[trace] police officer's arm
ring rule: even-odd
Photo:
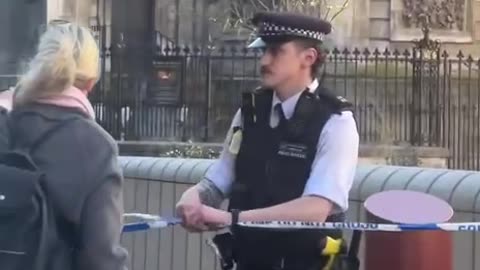
[[[204,204],[215,208],[219,208],[221,204],[224,200],[225,196],[217,186],[210,179],[204,178],[196,185],[196,189],[199,195],[200,199],[203,205]]]
[[[233,128],[240,125],[241,121],[241,117],[240,110],[238,110],[233,119],[224,143],[222,151],[218,159],[207,172],[204,178],[189,191],[187,192],[198,192],[200,199],[203,204],[218,208],[228,195],[234,179],[234,165],[236,156],[228,151]]]
[[[359,138],[355,122],[350,112],[346,112],[341,115],[334,115],[326,124],[319,139],[316,157],[312,165],[312,171],[304,190],[303,196],[297,199],[284,203],[270,207],[240,212],[239,221],[295,220],[316,221],[323,222],[332,212],[345,211],[348,206],[348,195],[353,182],[358,156]],[[221,212],[215,209],[205,209],[204,214],[211,222],[226,223],[230,222],[231,215],[225,212]]]

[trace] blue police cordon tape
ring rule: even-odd
[[[480,222],[452,223],[438,223],[416,224],[385,224],[354,222],[309,222],[287,221],[270,221],[266,222],[238,222],[239,226],[260,228],[281,230],[302,229],[319,229],[334,230],[338,229],[347,230],[370,231],[396,232],[415,231],[440,231],[463,232],[480,232]],[[123,232],[129,232],[142,231],[152,229],[158,229],[181,224],[181,219],[173,217],[163,217],[152,215],[131,213],[133,214],[125,214],[124,217],[131,217],[142,220],[138,222],[124,224]]]
[[[173,217],[163,217],[147,214],[133,213],[123,214],[123,218],[133,218],[141,220],[140,222],[127,223],[123,227],[123,232],[129,232],[142,231],[152,229],[166,228],[167,227],[176,225],[181,224],[181,219]]]

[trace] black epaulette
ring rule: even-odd
[[[270,89],[260,86],[256,87],[253,91],[254,94],[262,94],[270,90]]]
[[[341,96],[336,95],[331,91],[328,89],[324,87],[319,87],[316,92],[317,96],[323,101],[330,105],[339,114],[341,111],[352,110],[354,105],[345,98]]]

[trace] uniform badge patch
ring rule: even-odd
[[[285,143],[281,143],[279,147],[278,154],[278,155],[282,156],[298,158],[302,159],[306,159],[307,157],[307,151],[308,149],[306,145],[301,144]]]
[[[349,101],[345,98],[341,96],[337,96],[337,99],[341,101],[342,102],[347,102]]]
[[[240,147],[242,140],[243,135],[242,130],[241,128],[234,128],[233,131],[233,133],[230,140],[229,148],[229,152],[235,155],[237,155],[240,149]]]

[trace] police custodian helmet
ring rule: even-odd
[[[310,16],[307,16],[300,14],[285,12],[260,12],[255,14],[251,21],[256,28],[256,39],[248,45],[248,48],[260,48],[264,47],[271,42],[283,42],[300,38],[314,40],[319,42],[323,41],[325,36],[331,32],[332,27],[330,23],[322,19]]]

